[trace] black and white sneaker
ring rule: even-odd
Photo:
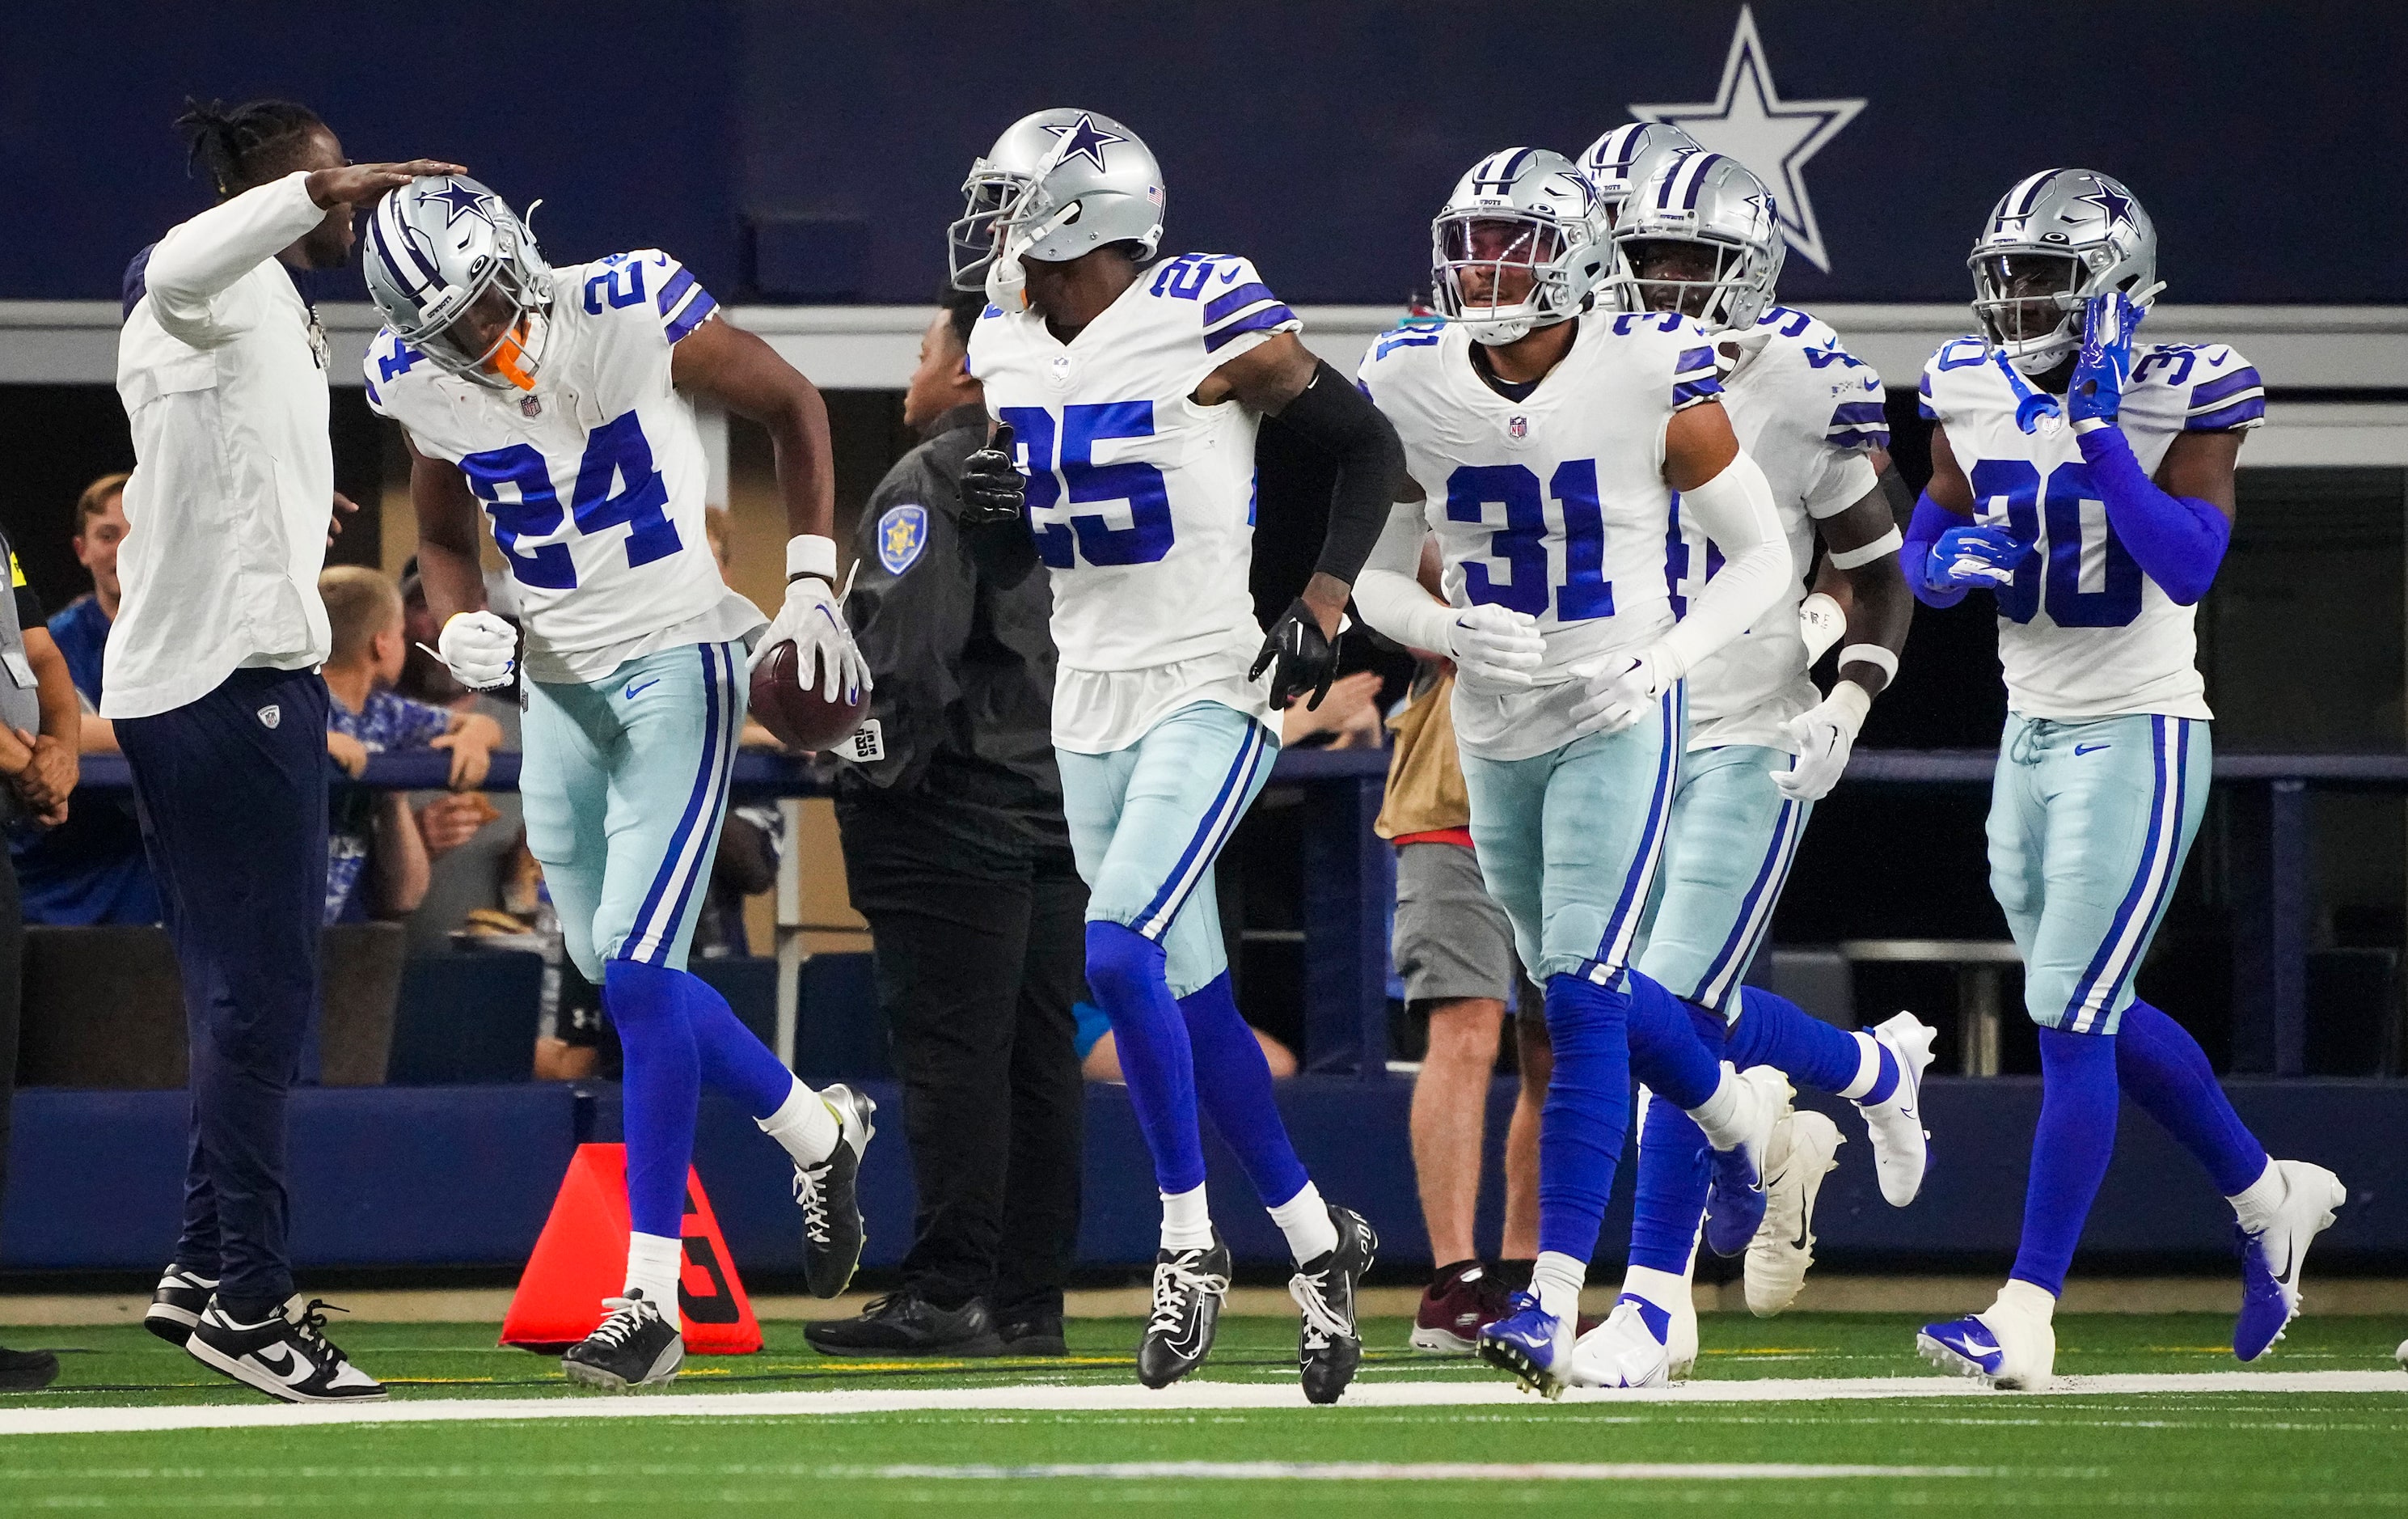
[[[297,1319],[282,1309],[255,1323],[239,1322],[213,1296],[183,1347],[200,1363],[283,1401],[297,1403],[334,1403],[384,1399],[385,1387],[351,1365],[339,1349],[322,1336],[325,1302],[312,1298]]]
[[[216,1280],[204,1278],[184,1268],[173,1266],[166,1269],[154,1291],[152,1300],[142,1320],[145,1329],[179,1349],[184,1347],[209,1304],[217,1284]]]
[[[1153,1278],[1152,1310],[1139,1348],[1138,1367],[1140,1382],[1148,1388],[1162,1389],[1189,1373],[1209,1355],[1230,1280],[1231,1256],[1215,1230],[1211,1247],[1158,1251]]]
[[[832,1084],[819,1093],[840,1119],[839,1141],[829,1156],[816,1165],[796,1168],[793,1194],[803,1213],[805,1277],[808,1289],[815,1297],[829,1298],[841,1295],[855,1272],[867,1237],[857,1195],[858,1170],[867,1146],[874,1136],[874,1100],[841,1084]]]
[[[1340,1239],[1335,1249],[1299,1266],[1288,1288],[1303,1315],[1298,1355],[1302,1386],[1310,1403],[1335,1404],[1352,1382],[1361,1359],[1361,1344],[1355,1319],[1355,1289],[1373,1263],[1379,1240],[1369,1222],[1351,1209],[1330,1205],[1327,1211]]]
[[[573,1382],[612,1393],[671,1382],[682,1365],[683,1348],[681,1329],[668,1324],[656,1306],[637,1288],[624,1296],[603,1299],[608,1314],[595,1332],[562,1356],[563,1372]]]

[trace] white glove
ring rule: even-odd
[[[1620,732],[1642,720],[1674,682],[1664,673],[1666,662],[1657,650],[1651,649],[1637,656],[1616,656],[1605,669],[1587,676],[1584,696],[1570,708],[1570,715],[1580,734]]]
[[[1800,634],[1808,654],[1810,668],[1846,632],[1846,615],[1838,600],[1827,593],[1816,591],[1803,598],[1799,609]]]
[[[1467,686],[1493,690],[1529,689],[1534,684],[1530,673],[1538,668],[1544,658],[1544,641],[1532,615],[1487,602],[1460,612],[1449,627],[1447,654],[1457,666],[1461,681]]]
[[[1840,680],[1823,702],[1782,725],[1785,745],[1797,758],[1791,768],[1768,771],[1776,788],[1791,801],[1816,802],[1829,794],[1844,771],[1871,699],[1863,687],[1851,680]]]
[[[812,574],[790,580],[781,610],[751,652],[747,669],[756,666],[781,643],[792,641],[796,648],[798,677],[807,689],[812,681],[815,658],[824,699],[833,703],[841,691],[849,697],[867,694],[872,687],[871,673],[844,620],[838,595],[828,582]]]
[[[448,619],[438,634],[437,653],[456,681],[473,690],[488,690],[508,685],[515,669],[519,632],[510,623],[489,610],[455,614]]]

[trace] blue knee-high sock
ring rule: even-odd
[[[1656,1096],[1647,1104],[1640,1143],[1629,1265],[1679,1275],[1685,1269],[1708,1197],[1712,1150],[1699,1127],[1671,1101]],[[1705,1018],[1692,1020],[1701,1041],[1717,1048],[1723,1035],[1723,1019],[1707,1011]]]
[[[1762,1063],[1782,1071],[1799,1084],[1833,1094],[1846,1090],[1857,1078],[1862,1047],[1856,1035],[1813,1017],[1790,1000],[1750,985],[1742,991],[1741,1014],[1732,1025],[1726,1057],[1741,1069]],[[1896,1088],[1899,1075],[1896,1058],[1886,1046],[1876,1043],[1882,1070],[1873,1087],[1856,1100],[1868,1105],[1885,1101]]]
[[[1622,973],[1629,1005],[1627,1035],[1631,1071],[1654,1092],[1684,1110],[1697,1107],[1713,1095],[1721,1079],[1720,1018],[1711,1017],[1710,1047],[1689,1005],[1635,969]]]
[[[1197,1101],[1239,1160],[1264,1206],[1275,1208],[1296,1197],[1310,1179],[1294,1150],[1274,1099],[1271,1076],[1261,1048],[1235,1004],[1227,971],[1202,988],[1178,1000],[1191,1047]]]
[[[2113,1153],[2119,1096],[2114,1037],[2040,1029],[2044,1097],[2034,1140],[2020,1247],[2010,1276],[2059,1295],[2088,1211]]]
[[[1182,1194],[1203,1184],[1205,1176],[1197,1121],[1193,1061],[1186,1021],[1167,986],[1163,948],[1122,924],[1096,920],[1085,925],[1086,970],[1089,986],[1110,1020],[1129,1096],[1154,1163],[1159,1192]]]
[[[634,1232],[674,1238],[681,1235],[695,1120],[699,1079],[697,1049],[677,983],[684,975],[655,966],[616,959],[607,962],[601,992],[624,1048],[623,1121],[630,1220]]]
[[[1594,1253],[1628,1121],[1630,1095],[1629,996],[1627,991],[1603,987],[1574,974],[1558,973],[1546,983],[1544,1011],[1555,1060],[1541,1117],[1539,1162],[1539,1250],[1587,1261]]]
[[[624,985],[641,981],[658,990],[646,992],[673,1003],[686,1021],[695,1048],[700,1082],[737,1100],[756,1120],[773,1115],[791,1094],[795,1078],[783,1064],[738,1017],[717,991],[691,973],[664,966],[621,962],[612,963]]]
[[[2123,1012],[2116,1039],[2116,1071],[2123,1090],[2204,1165],[2220,1194],[2230,1196],[2243,1191],[2261,1177],[2269,1161],[2266,1150],[2239,1118],[2214,1074],[2202,1049],[2186,1029],[2161,1010],[2137,999]]]

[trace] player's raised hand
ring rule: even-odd
[[[416,178],[466,173],[464,166],[442,160],[419,159],[407,162],[350,165],[310,172],[307,181],[308,192],[314,204],[328,209],[339,204],[364,205]]]
[[[1273,710],[1284,710],[1293,701],[1310,692],[1307,711],[1317,709],[1328,690],[1334,675],[1337,658],[1333,641],[1325,635],[1313,608],[1299,596],[1268,632],[1248,673],[1248,680],[1259,679],[1267,669],[1274,669],[1269,698]]]
[[[1010,424],[1000,425],[985,446],[966,457],[960,487],[963,509],[960,519],[965,528],[979,528],[1017,523],[1022,519],[1026,480],[1012,461],[1014,436]]]
[[[2132,340],[2143,314],[2120,289],[2091,297],[2086,311],[2084,341],[2071,377],[2066,400],[2068,420],[2077,432],[2115,425],[2130,370]]]
[[[1584,695],[1570,711],[1579,734],[1621,732],[1642,720],[1671,683],[1662,677],[1659,662],[1652,650],[1637,656],[1617,656],[1609,660],[1605,668],[1588,676]]]
[[[1447,655],[1456,664],[1461,683],[1468,687],[1494,690],[1528,689],[1534,683],[1530,673],[1539,667],[1544,658],[1544,641],[1532,616],[1492,602],[1467,608],[1451,624]]]
[[[1969,525],[1948,528],[1933,544],[1924,568],[1927,586],[1935,589],[1985,588],[1996,589],[2011,585],[2019,567],[2035,553],[2033,545],[2020,542],[2003,528]]]

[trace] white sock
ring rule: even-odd
[[[1286,1203],[1267,1208],[1269,1215],[1284,1235],[1296,1263],[1300,1266],[1335,1251],[1340,1240],[1326,1207],[1314,1183],[1310,1180]]]
[[[1837,1094],[1851,1101],[1856,1100],[1872,1090],[1879,1078],[1881,1068],[1881,1046],[1871,1035],[1859,1030],[1850,1035],[1857,1044],[1859,1064],[1854,1079]]]
[[[1163,1211],[1159,1248],[1170,1251],[1209,1248],[1212,1242],[1212,1232],[1204,1185],[1199,1185],[1187,1192],[1176,1194],[1160,1194]]]
[[[1685,1110],[1704,1133],[1713,1148],[1719,1150],[1730,1149],[1745,1136],[1738,1126],[1742,1116],[1742,1091],[1733,1065],[1727,1061],[1720,1065],[1721,1077],[1714,1092],[1697,1107]]]
[[[1576,1325],[1580,1295],[1586,1275],[1586,1263],[1566,1253],[1555,1251],[1541,1251],[1536,1259],[1532,1275],[1532,1287],[1542,1309],[1564,1323]]]
[[[1634,1265],[1627,1267],[1621,1289],[1622,1294],[1638,1297],[1669,1313],[1682,1304],[1689,1293],[1689,1283],[1683,1276]]]
[[[1995,1306],[2014,1308],[2036,1317],[2043,1324],[2051,1323],[2057,1297],[2040,1286],[2018,1279],[2010,1279],[2002,1287]]]
[[[2271,1226],[2276,1213],[2286,1195],[2286,1187],[2280,1172],[2270,1158],[2264,1170],[2248,1187],[2228,1198],[2243,1231],[2253,1235]]]
[[[756,1120],[756,1125],[783,1147],[798,1165],[815,1165],[833,1153],[841,1137],[840,1120],[826,1101],[797,1078],[785,1100],[770,1117]]]
[[[684,1255],[681,1239],[653,1235],[631,1233],[625,1286],[629,1296],[639,1290],[644,1299],[654,1304],[669,1325],[681,1326],[679,1307],[679,1284]]]

